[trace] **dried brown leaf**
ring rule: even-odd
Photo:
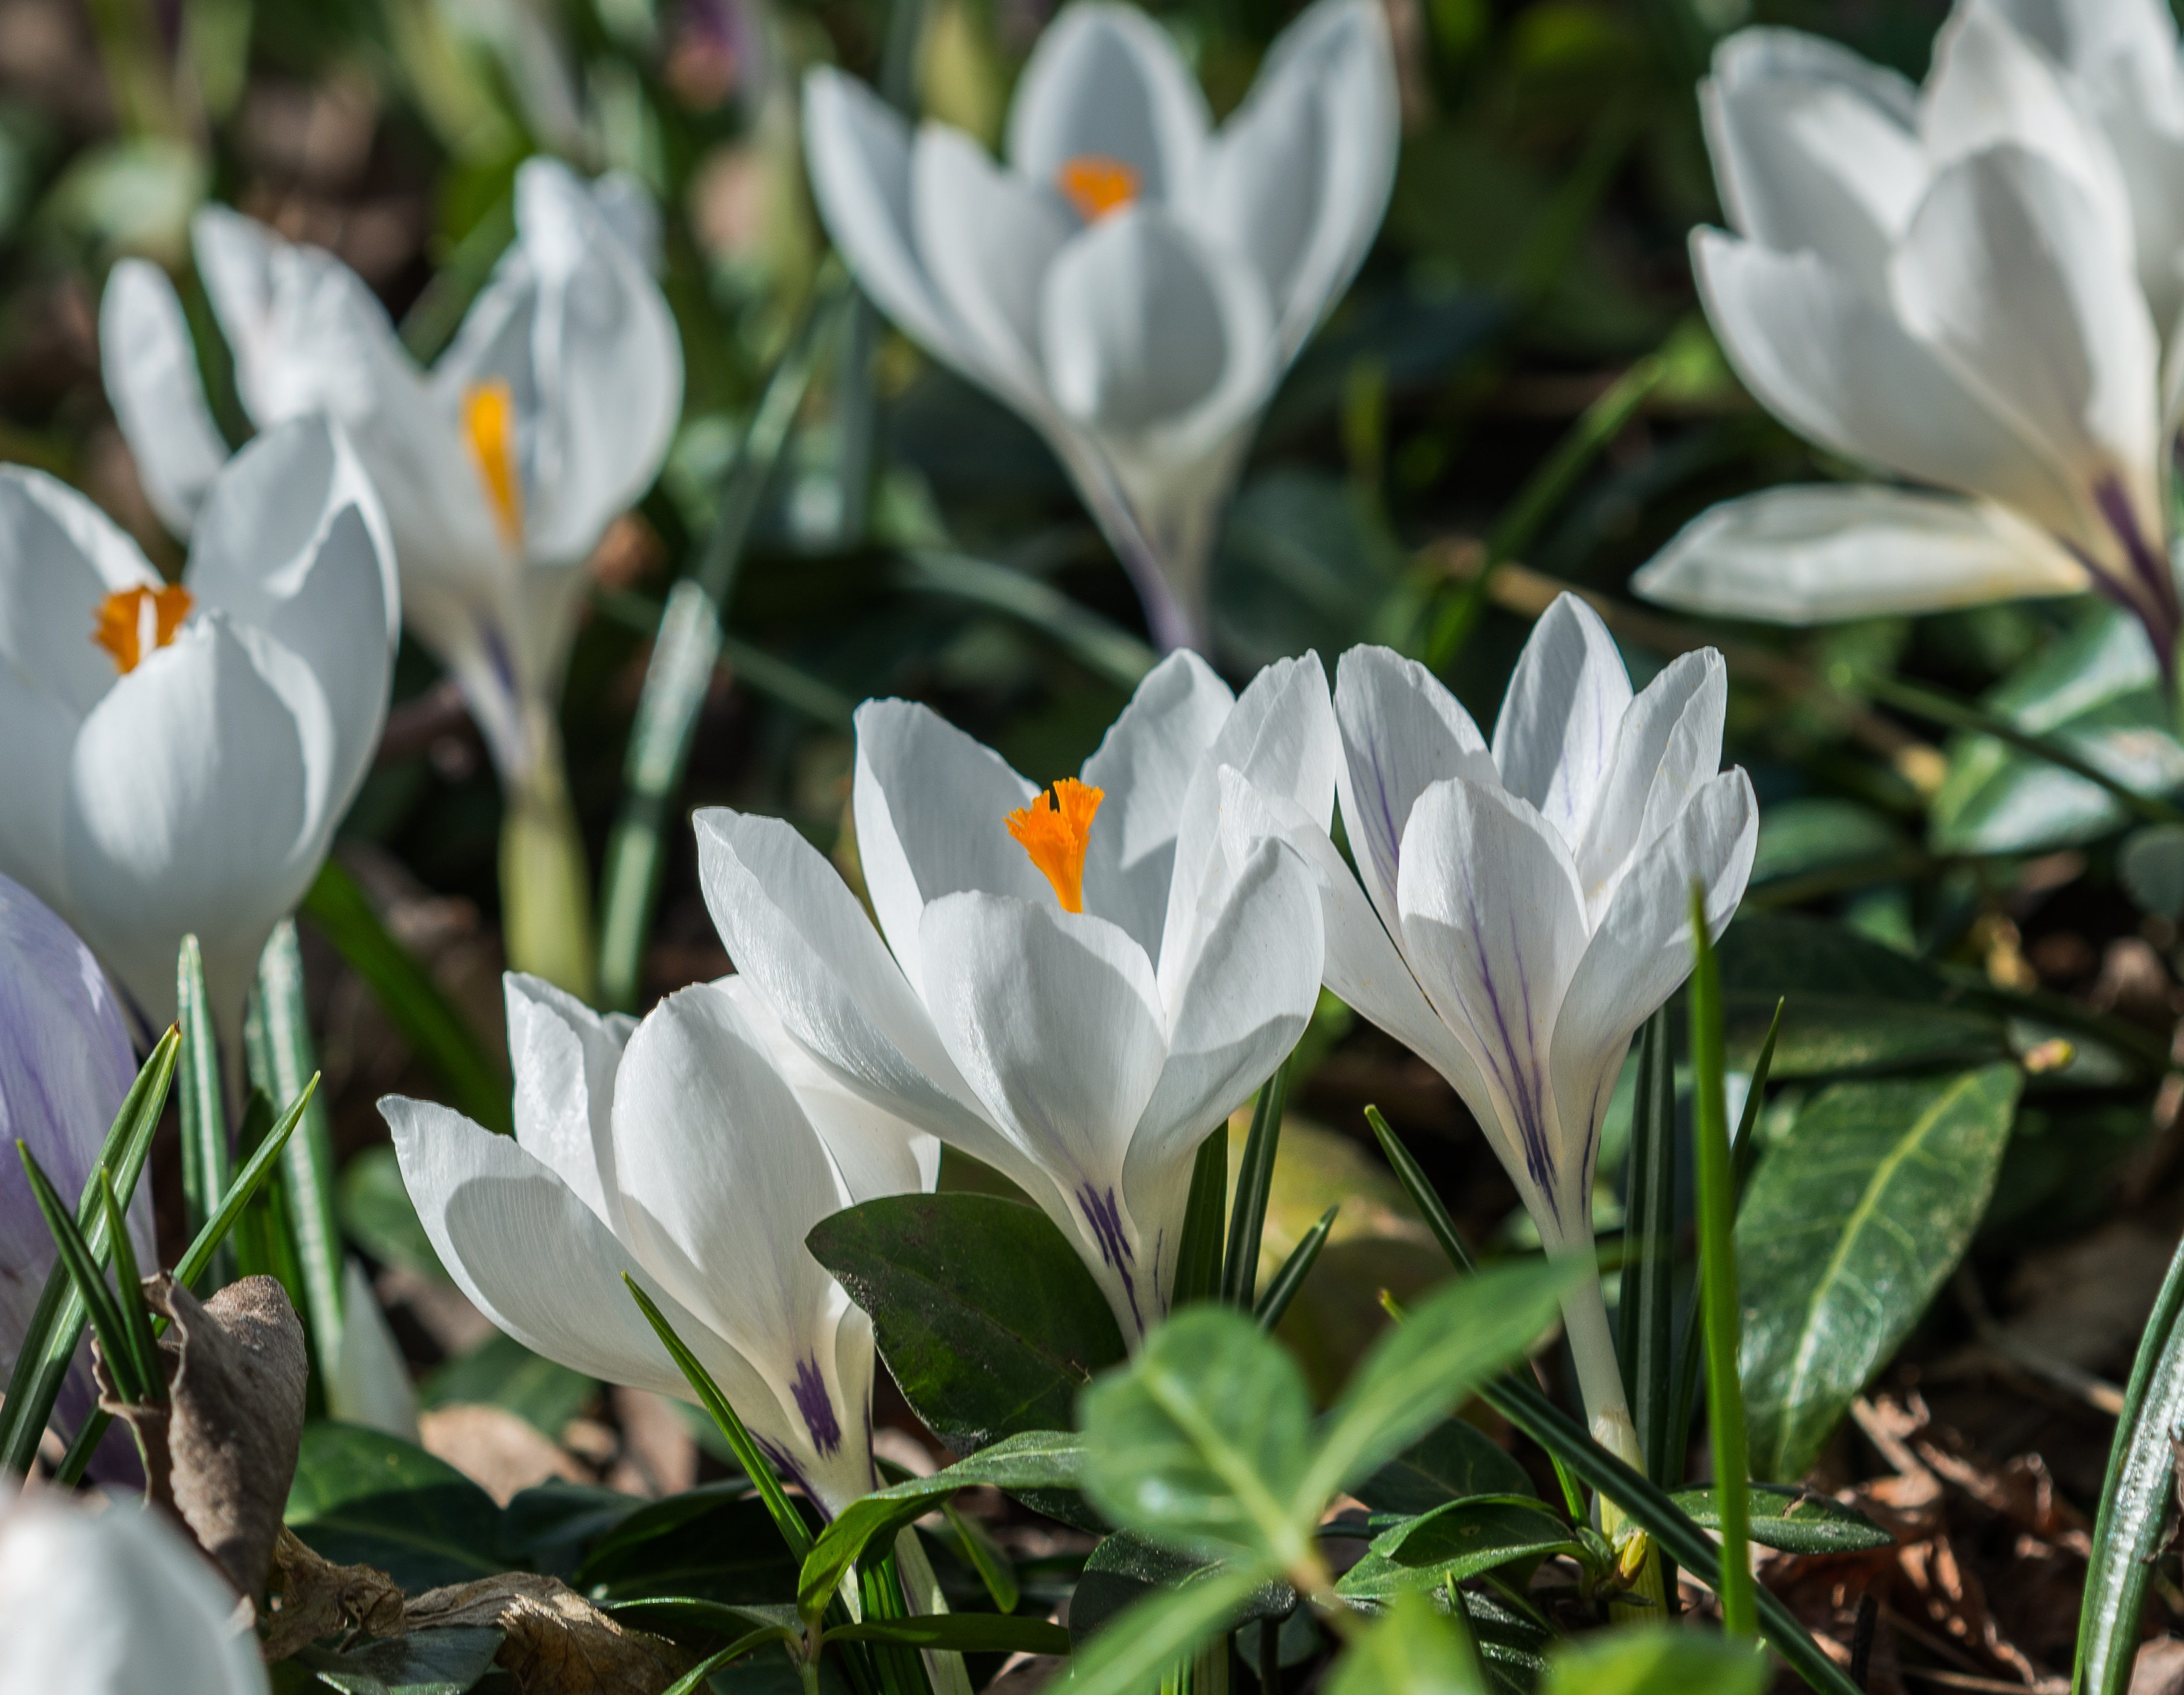
[[[324,1559],[284,1526],[275,1547],[269,1603],[265,1614],[264,1657],[270,1662],[283,1659],[315,1640],[347,1630],[360,1630],[374,1637],[400,1635],[406,1611],[402,1591],[386,1573],[365,1565],[341,1566]]]
[[[536,1574],[509,1573],[426,1592],[408,1603],[405,1623],[410,1631],[460,1626],[498,1627],[507,1635],[497,1662],[510,1673],[521,1695],[658,1695],[682,1670],[681,1658],[670,1644],[624,1627],[556,1579]]]

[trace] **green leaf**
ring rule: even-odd
[[[1474,1651],[1453,1619],[1441,1617],[1423,1596],[1407,1595],[1399,1598],[1383,1617],[1354,1638],[1326,1683],[1327,1695],[1485,1695],[1486,1687]]]
[[[296,1657],[323,1682],[344,1695],[465,1695],[490,1670],[504,1638],[499,1628],[451,1627],[419,1631],[340,1652],[308,1647]]]
[[[287,1525],[318,1553],[337,1564],[363,1564],[380,1568],[409,1592],[492,1575],[500,1570],[501,1510],[480,1486],[422,1449],[363,1426],[315,1422],[306,1426],[284,1516]]]
[[[2184,1426],[2184,1243],[2181,1243],[2154,1305],[2134,1362],[2109,1457],[2084,1591],[2072,1687],[2081,1695],[2124,1695],[2131,1684],[2146,1592],[2176,1494],[2175,1434]]]
[[[1683,1455],[1669,1451],[1673,1419],[1674,1289],[1679,1232],[1676,1213],[1676,1127],[1674,1075],[1669,1035],[1669,1009],[1665,1003],[1640,1029],[1639,1059],[1625,1186],[1624,1254],[1618,1305],[1621,1363],[1639,1445],[1649,1476],[1663,1485],[1679,1480]]]
[[[872,1620],[830,1629],[825,1633],[829,1641],[868,1642],[937,1651],[1059,1655],[1068,1653],[1071,1641],[1067,1629],[1042,1619],[985,1613],[947,1613],[893,1620]]]
[[[773,1528],[765,1504],[742,1482],[709,1485],[640,1508],[595,1543],[578,1566],[571,1583],[582,1593],[599,1592],[617,1599],[669,1595],[731,1606],[783,1602],[795,1592],[799,1569]]]
[[[99,1257],[75,1223],[25,1140],[19,1138],[14,1145],[35,1201],[57,1249],[57,1260],[85,1307],[99,1345],[125,1399],[139,1403],[151,1397],[154,1380],[146,1375],[147,1363],[137,1350],[120,1302],[108,1281]],[[110,1186],[105,1167],[96,1168],[91,1179],[103,1244],[114,1243],[112,1218],[105,1205]]]
[[[1462,1581],[1518,1560],[1533,1564],[1553,1555],[1579,1556],[1585,1550],[1570,1527],[1536,1503],[1509,1497],[1453,1502],[1375,1537],[1367,1555],[1337,1583],[1337,1593],[1354,1600],[1375,1600]]]
[[[1260,1581],[1250,1572],[1215,1569],[1178,1590],[1158,1591],[1104,1627],[1072,1659],[1068,1695],[1142,1695],[1145,1687],[1203,1642],[1225,1632],[1230,1616],[1260,1587]]]
[[[1228,1129],[1225,1121],[1216,1126],[1198,1148],[1188,1196],[1174,1279],[1172,1307],[1221,1296],[1223,1277],[1223,1214],[1227,1209]]]
[[[1561,1293],[1591,1268],[1585,1263],[1540,1261],[1501,1267],[1448,1284],[1417,1306],[1404,1322],[1384,1334],[1362,1363],[1329,1419],[1299,1506],[1316,1517],[1325,1499],[1409,1445],[1487,1378],[1522,1357],[1557,1318]]]
[[[1861,1552],[1895,1545],[1895,1536],[1853,1508],[1797,1487],[1779,1485],[1751,1485],[1749,1540],[1777,1551],[1813,1555]],[[1715,1531],[1720,1527],[1716,1492],[1708,1487],[1680,1491],[1670,1497],[1700,1528]]]
[[[1117,1525],[1212,1555],[1241,1554],[1251,1564],[1290,1568],[1306,1553],[1320,1503],[1303,1500],[1312,1469],[1311,1403],[1303,1377],[1289,1353],[1231,1308],[1202,1306],[1184,1310],[1156,1329],[1135,1361],[1095,1380],[1081,1398],[1079,1423],[1085,1435],[1084,1484],[1087,1495]]]
[[[404,1185],[393,1146],[382,1146],[365,1150],[350,1159],[341,1173],[337,1202],[341,1225],[348,1237],[380,1263],[397,1266],[445,1285],[450,1282]]]
[[[2015,1067],[2002,1064],[1937,1078],[1836,1084],[1817,1096],[1757,1168],[1735,1230],[1745,1319],[1738,1365],[1748,1405],[1754,1476],[1792,1480],[1808,1471],[1851,1401],[1899,1346],[1964,1252],[1983,1213],[2005,1150],[2021,1080]]]
[[[792,1643],[798,1639],[798,1632],[786,1626],[767,1626],[739,1637],[698,1664],[671,1684],[662,1695],[695,1695],[710,1687],[707,1681],[715,1671],[771,1643]]]
[[[1746,914],[1734,922],[1718,945],[1729,1062],[1734,1068],[1748,1069],[1781,1002],[1785,1009],[1773,1074],[1786,1079],[1954,1062],[1970,1064],[2008,1054],[2005,1022],[1998,1014],[1970,1002],[1959,985],[1931,967],[1830,923],[1788,915]]]
[[[1057,1228],[1034,1207],[989,1196],[951,1192],[884,1197],[838,1212],[812,1228],[806,1246],[872,1319],[879,1351],[914,1411],[952,1449],[961,1453],[985,1448],[1009,1435],[1070,1426],[1078,1393],[1095,1373],[1124,1358],[1123,1339],[1104,1295]]]
[[[2027,733],[2049,739],[2135,792],[2158,795],[2184,783],[2184,749],[2176,741],[2154,657],[2140,622],[2116,607],[2088,599],[2064,639],[2045,643],[2010,677],[1983,698],[1985,709]],[[2012,854],[2093,839],[2113,830],[2128,815],[2117,798],[2099,784],[1987,735],[1961,735],[1951,739],[1949,770],[1930,806],[1931,841],[1937,853]]]
[[[142,1391],[155,1402],[164,1403],[167,1398],[164,1364],[158,1349],[152,1318],[143,1294],[141,1272],[128,1233],[123,1206],[118,1199],[109,1171],[103,1164],[93,1173],[99,1187],[114,1277],[114,1290],[126,1345],[135,1363],[135,1373]],[[64,1226],[73,1224],[57,1207],[56,1215]]]
[[[1326,1245],[1341,1203],[1331,1205],[1305,1234],[1274,1274],[1253,1311],[1254,1320],[1262,1332],[1272,1332],[1278,1325]]]
[[[1805,878],[1844,867],[1887,865],[1914,856],[1910,844],[1888,818],[1869,806],[1836,797],[1804,797],[1777,801],[1765,809],[1761,819],[1751,884],[1755,889],[1772,882]]]
[[[1417,1442],[1351,1488],[1351,1492],[1376,1513],[1417,1516],[1451,1501],[1485,1495],[1535,1495],[1529,1475],[1514,1458],[1475,1426],[1459,1418],[1445,1419]]]
[[[983,1485],[1012,1490],[1075,1488],[1079,1481],[1085,1454],[1084,1439],[1072,1432],[1037,1431],[1011,1437],[928,1478],[914,1479],[862,1497],[850,1505],[821,1534],[805,1559],[799,1583],[799,1603],[807,1620],[819,1616],[854,1564],[874,1540],[888,1547],[899,1532],[962,1488]]]
[[[577,1483],[555,1478],[517,1491],[502,1511],[498,1550],[505,1564],[566,1577],[574,1570],[586,1549],[619,1527],[645,1504],[638,1498],[604,1486]]]
[[[2184,826],[2163,823],[2144,826],[2125,839],[2117,854],[2116,870],[2133,900],[2142,910],[2173,919],[2184,914]]]
[[[176,1090],[181,1111],[182,1177],[188,1225],[193,1231],[203,1228],[229,1186],[230,1149],[215,1025],[208,1004],[200,945],[194,935],[185,935],[178,950],[177,973],[178,1026],[181,1039]],[[206,1295],[231,1279],[233,1256],[228,1253],[213,1270],[209,1286],[197,1292]]]
[[[983,1524],[961,1512],[952,1502],[944,1503],[941,1508],[948,1532],[951,1535],[950,1551],[977,1573],[997,1612],[1013,1613],[1022,1599],[1022,1591],[1013,1562]]]
[[[1540,1695],[1759,1695],[1768,1686],[1771,1670],[1763,1654],[1745,1642],[1669,1626],[1643,1626],[1591,1634],[1567,1644],[1550,1657]]]
[[[1223,1259],[1223,1299],[1241,1310],[1254,1311],[1257,1268],[1285,1107],[1289,1065],[1286,1061],[1260,1090],[1240,1164]]]
[[[510,1337],[497,1332],[468,1352],[437,1368],[419,1386],[420,1405],[428,1407],[460,1403],[488,1403],[515,1412],[546,1436],[557,1439],[565,1426],[599,1395],[600,1386],[596,1380],[533,1353]]]
[[[1155,1592],[1176,1589],[1222,1570],[1220,1563],[1155,1543],[1128,1532],[1117,1532],[1104,1538],[1088,1556],[1069,1603],[1069,1629],[1078,1651],[1108,1624]],[[1232,1630],[1259,1620],[1285,1617],[1295,1611],[1299,1598],[1295,1589],[1277,1576],[1262,1582],[1239,1603],[1223,1628]]]
[[[504,1068],[494,1062],[465,1016],[449,1001],[426,968],[387,928],[360,887],[337,861],[329,858],[321,867],[300,908],[332,945],[346,963],[370,986],[379,1003],[409,1045],[440,1073],[457,1108],[484,1127],[505,1133],[511,1128],[510,1086]]]

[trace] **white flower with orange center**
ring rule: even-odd
[[[1081,772],[1041,793],[991,751],[920,705],[870,701],[858,711],[854,805],[859,856],[878,929],[827,860],[786,822],[709,808],[697,816],[702,887],[739,976],[824,1071],[858,1094],[1006,1174],[1057,1223],[1095,1276],[1132,1347],[1169,1308],[1192,1166],[1201,1142],[1281,1062],[1316,1005],[1322,961],[1318,896],[1301,859],[1273,841],[1232,857],[1218,829],[1221,782],[1240,772],[1324,824],[1332,813],[1338,746],[1323,672],[1315,655],[1271,666],[1237,699],[1195,654],[1178,653],[1150,673]]]
[[[1391,188],[1400,130],[1393,54],[1379,0],[1319,0],[1275,42],[1245,103],[1217,132],[1204,96],[1161,25],[1133,7],[1084,0],[1062,9],[1024,68],[1009,120],[1006,168],[962,132],[928,122],[916,135],[866,87],[823,67],[805,82],[805,142],[813,188],[830,235],[877,305],[928,351],[994,393],[1043,432],[1134,578],[1156,638],[1167,647],[1205,644],[1210,556],[1220,516],[1262,410],[1299,350],[1351,282],[1377,232]]]
[[[227,1037],[238,1036],[243,1001],[266,938],[307,889],[375,752],[384,719],[400,603],[386,523],[369,482],[337,427],[310,418],[271,429],[235,457],[207,491],[181,584],[165,585],[133,542],[84,498],[41,472],[0,468],[0,869],[40,896],[82,936],[126,991],[145,1034],[173,1016],[176,951],[183,934],[199,935],[215,1012]]]

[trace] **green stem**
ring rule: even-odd
[[[500,846],[500,878],[505,946],[510,968],[539,977],[585,1001],[593,1001],[597,990],[588,861],[580,828],[570,795],[560,740],[550,709],[539,702],[528,710],[533,717],[531,764],[506,785]]]

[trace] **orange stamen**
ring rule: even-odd
[[[517,431],[512,389],[507,380],[497,378],[471,385],[465,393],[463,406],[465,431],[505,541],[512,547],[521,544],[523,528],[522,497],[517,457]]]
[[[1062,164],[1056,174],[1056,185],[1088,223],[1095,222],[1133,204],[1140,189],[1139,172],[1124,162],[1105,155],[1088,154],[1073,158]]]
[[[92,640],[111,655],[121,675],[131,672],[148,653],[170,644],[192,609],[194,598],[181,586],[164,586],[155,588],[140,586],[109,594],[98,604]]]
[[[1042,791],[1028,806],[1006,815],[1007,830],[1050,883],[1063,910],[1082,914],[1084,859],[1093,819],[1104,797],[1103,790],[1065,778],[1054,783],[1051,795]]]

